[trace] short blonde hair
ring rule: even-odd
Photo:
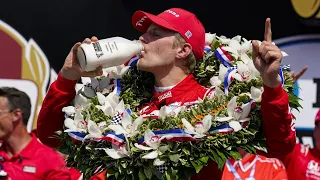
[[[196,58],[193,52],[192,52],[187,56],[185,66],[187,68],[187,72],[188,74],[193,73],[196,66]],[[183,44],[187,42],[185,40],[179,33],[175,33],[175,38],[174,45],[173,43],[174,48]]]

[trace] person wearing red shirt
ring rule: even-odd
[[[39,180],[48,180],[52,179],[69,180],[71,179],[69,171],[65,166],[65,162],[59,154],[50,148],[41,143],[34,134],[29,134],[26,129],[26,125],[30,115],[31,105],[30,100],[27,94],[14,88],[6,87],[2,87],[0,90],[0,139],[2,142],[0,149],[0,177],[4,179],[14,180],[18,179]]]
[[[195,103],[198,98],[202,98],[209,94],[209,90],[198,84],[192,74],[196,61],[202,58],[204,54],[205,38],[205,29],[201,23],[194,14],[185,10],[178,8],[172,8],[157,15],[153,15],[142,11],[138,11],[133,15],[132,22],[133,26],[138,30],[144,33],[139,39],[142,43],[144,47],[137,65],[141,70],[153,73],[155,78],[155,84],[153,101],[149,105],[142,108],[142,115],[156,116],[160,107],[164,105],[172,107]],[[267,141],[268,156],[276,157],[285,155],[291,152],[295,144],[295,133],[292,127],[292,118],[289,112],[288,97],[287,93],[282,88],[280,76],[278,74],[282,57],[280,49],[272,43],[270,18],[266,20],[265,39],[260,46],[257,41],[253,41],[253,58],[255,66],[261,74],[264,86],[264,92],[262,98],[262,109],[264,133]],[[93,77],[102,75],[102,67],[98,67],[95,71],[85,72],[81,69],[77,59],[77,48],[82,44],[78,42],[72,48],[65,61],[56,81],[52,83],[44,100],[38,117],[37,126],[40,140],[44,143],[52,147],[57,147],[60,143],[59,139],[49,138],[57,131],[63,128],[64,120],[63,107],[68,106],[75,96],[75,85],[82,76],[86,76]],[[199,176],[192,179],[221,179],[222,171],[218,169],[215,163],[211,163],[200,172]],[[96,37],[84,39],[84,43],[90,43],[93,41],[98,41]]]
[[[319,110],[315,118],[314,139],[315,137],[315,147],[310,149],[309,145],[297,144],[295,145],[294,150],[283,158],[283,161],[286,167],[288,176],[290,180],[316,180],[320,179],[320,122],[320,110]]]
[[[242,151],[244,150],[239,150],[243,157],[239,160],[235,160],[233,159],[227,160],[226,164],[224,167],[222,179],[223,180],[238,179],[236,180],[242,179],[251,180],[255,179],[262,180],[287,180],[287,173],[284,165],[279,159],[273,158],[268,158],[262,155],[249,154],[249,153]]]

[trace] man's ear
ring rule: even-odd
[[[183,45],[177,48],[178,49],[177,58],[180,59],[185,59],[192,51],[192,46],[188,43],[184,43]]]
[[[23,115],[21,110],[20,109],[16,109],[12,111],[12,113],[13,121],[16,122],[21,119],[22,120],[23,119]]]

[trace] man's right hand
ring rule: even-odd
[[[101,66],[96,68],[94,71],[86,72],[82,69],[79,63],[77,56],[77,50],[80,45],[81,45],[80,41],[73,46],[68,55],[60,72],[64,78],[71,80],[78,80],[82,77],[92,77],[101,76],[103,72]],[[98,38],[94,36],[91,39],[87,38],[82,42],[90,44],[91,42],[95,42],[98,41]]]

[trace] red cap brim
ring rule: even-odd
[[[140,11],[136,11],[132,17],[132,23],[135,28],[139,31],[142,32],[146,32],[149,27],[152,23],[154,23],[160,26],[174,31],[178,31],[177,29],[164,19],[158,16],[142,11],[138,10]]]

